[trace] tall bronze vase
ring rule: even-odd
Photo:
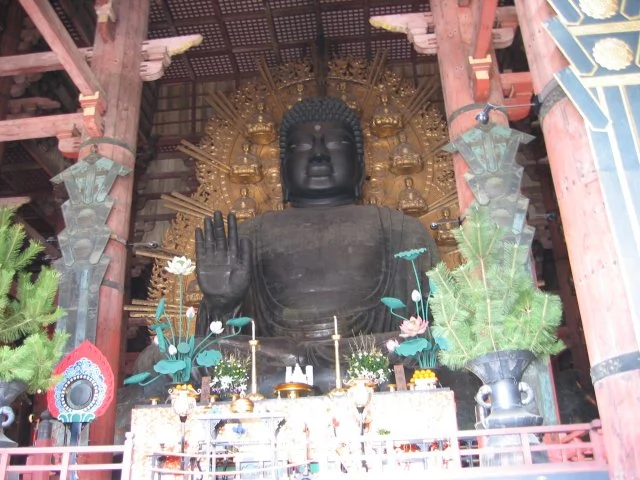
[[[4,429],[13,424],[15,417],[15,415],[11,405],[19,395],[26,391],[28,385],[20,381],[0,381],[0,448],[7,448],[16,447],[17,443],[5,436]]]
[[[480,409],[489,413],[476,424],[476,429],[489,429],[537,426],[543,423],[542,417],[528,411],[523,407],[535,401],[533,391],[529,385],[521,381],[524,372],[535,357],[529,350],[510,350],[489,353],[467,362],[466,368],[476,375],[483,383],[475,398]],[[505,453],[504,454],[484,455],[481,460],[484,465],[507,465],[522,464],[524,460],[521,454]],[[498,447],[516,446],[520,445],[520,435],[499,435],[489,437],[487,445]],[[530,434],[529,444],[539,444],[538,438]],[[539,455],[534,455],[534,463],[546,461]]]

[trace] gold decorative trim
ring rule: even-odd
[[[623,70],[632,64],[633,60],[633,52],[630,46],[625,42],[617,38],[609,37],[598,41],[594,46],[592,53],[595,61],[604,68],[614,71]]]

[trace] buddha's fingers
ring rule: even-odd
[[[237,226],[237,222],[235,214],[231,213],[228,216],[228,247],[229,259],[234,260],[236,259],[238,252],[238,241]]]

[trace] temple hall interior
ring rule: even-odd
[[[10,479],[376,478],[396,471],[408,478],[633,479],[640,469],[636,413],[640,399],[640,192],[640,8],[637,2],[605,0],[0,0],[0,421],[0,477]]]

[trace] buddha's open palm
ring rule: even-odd
[[[199,286],[209,309],[213,310],[217,315],[231,312],[234,308],[240,304],[249,285],[251,268],[251,241],[247,238],[238,239],[236,218],[234,214],[228,214],[228,237],[225,233],[223,218],[221,211],[216,211],[212,219],[206,217],[204,225],[204,233],[201,228],[196,230],[196,272]]]

